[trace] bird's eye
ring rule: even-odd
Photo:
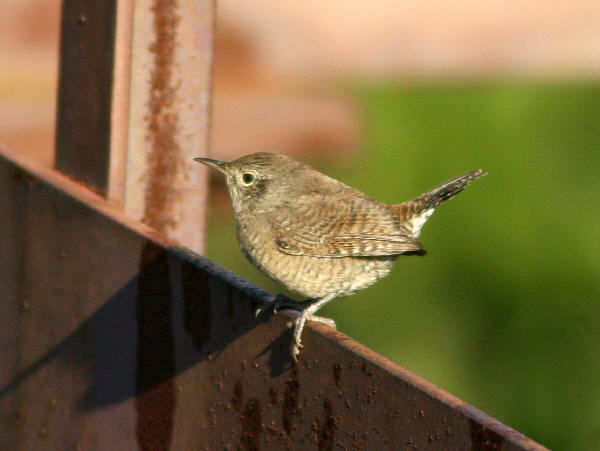
[[[255,180],[255,175],[251,173],[244,173],[242,176],[242,181],[245,185],[249,185],[253,183]]]

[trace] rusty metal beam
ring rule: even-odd
[[[537,450],[545,448],[336,331],[315,324],[308,327],[303,338],[305,346],[296,365],[288,354],[291,337],[286,314],[255,319],[253,310],[269,296],[191,251],[175,248],[149,228],[128,219],[105,200],[59,174],[20,160],[18,156],[4,152],[0,159],[0,255],[0,358],[0,449],[166,450],[171,449],[331,449],[335,448]]]
[[[126,210],[129,214],[198,252],[203,252],[205,230],[204,214],[207,196],[207,172],[194,166],[193,157],[208,154],[209,111],[213,34],[214,0],[139,0],[135,2],[133,18],[132,65],[127,172],[124,201]]]
[[[208,140],[214,4],[213,0],[111,0],[103,2],[86,2],[82,0],[64,0],[61,27],[61,49],[56,140],[56,168],[73,179],[80,181],[101,195],[121,204],[129,215],[145,223],[198,252],[203,252],[205,215],[207,172],[193,164],[192,157],[208,155]]]
[[[112,87],[117,0],[110,0],[99,2],[90,2],[83,0],[64,0],[62,7],[58,96],[56,129],[56,168],[76,179],[105,196],[108,190],[109,174]]]

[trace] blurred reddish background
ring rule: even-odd
[[[214,83],[212,149],[217,158],[227,158],[257,150],[300,152],[335,152],[355,149],[360,130],[359,122],[348,88],[348,82],[366,79],[384,80],[392,77],[437,78],[520,76],[539,78],[591,78],[600,74],[600,1],[586,0],[541,2],[533,0],[479,2],[472,0],[454,2],[381,0],[377,2],[347,0],[342,8],[333,0],[296,2],[277,0],[264,0],[258,4],[249,0],[225,1],[218,3]],[[58,0],[4,0],[0,9],[0,142],[39,159],[50,166],[53,159],[54,120],[60,5]]]

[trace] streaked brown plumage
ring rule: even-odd
[[[302,311],[302,316],[296,320],[293,356],[299,352],[301,331],[307,319],[334,325],[332,320],[315,316],[316,311],[333,298],[352,294],[368,286],[387,274],[400,254],[425,254],[424,248],[417,240],[422,226],[439,204],[449,199],[467,187],[471,181],[486,174],[481,170],[471,171],[411,201],[393,205],[386,205],[371,198],[363,193],[325,175],[305,164],[280,154],[262,152],[249,155],[230,162],[224,162],[203,158],[195,159],[216,169],[225,175],[235,214],[238,237],[243,253],[262,272],[291,290],[315,301],[307,304],[279,300],[273,303],[275,308],[292,308]]]

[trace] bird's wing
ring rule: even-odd
[[[409,231],[400,224],[398,219],[387,207],[372,200],[359,197],[347,197],[332,199],[317,193],[301,196],[295,199],[292,207],[288,202],[269,214],[269,225],[277,246],[282,253],[293,255],[306,255],[318,257],[379,256],[397,255],[408,252],[417,253],[424,253],[421,243],[410,237]]]

